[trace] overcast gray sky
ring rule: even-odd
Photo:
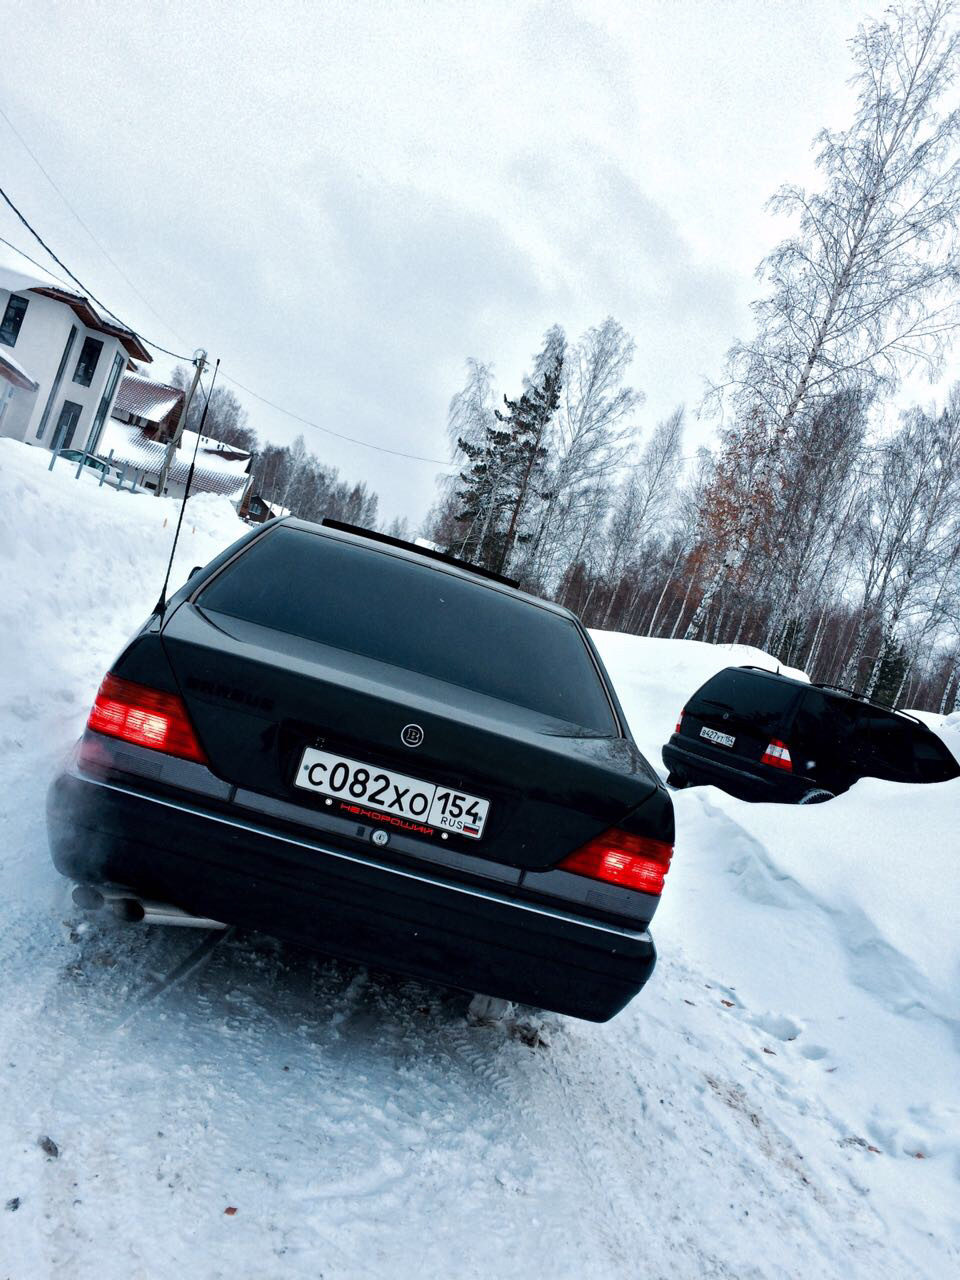
[[[635,3],[144,4],[0,0],[0,106],[150,307],[101,253],[0,118],[0,166],[4,186],[77,275],[136,329],[179,352],[205,346],[238,381],[323,426],[394,449],[444,459],[446,409],[470,355],[494,362],[500,390],[515,393],[545,330],[557,321],[573,336],[612,313],[637,338],[632,380],[648,397],[637,422],[645,430],[680,401],[693,408],[735,337],[748,332],[754,265],[784,232],[763,206],[779,183],[813,179],[811,140],[819,126],[845,124],[850,108],[848,37],[861,19],[883,8],[840,0],[639,0]],[[348,478],[363,478],[381,494],[383,515],[420,518],[434,496],[437,466],[388,456],[305,429],[308,446]],[[243,395],[259,436],[288,442],[301,427]],[[4,209],[0,234],[36,254],[24,231]],[[165,378],[171,362],[158,356],[154,372]],[[705,437],[706,426],[692,427],[691,445]]]

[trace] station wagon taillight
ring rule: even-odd
[[[675,732],[680,734],[684,713],[683,709],[679,714],[676,726]]]
[[[163,692],[108,674],[102,682],[88,720],[88,729],[143,747],[200,763],[208,763],[197,739],[183,702],[178,696]]]
[[[654,895],[661,895],[673,852],[673,845],[650,838],[633,835],[616,828],[610,828],[564,859],[557,869]]]
[[[792,759],[789,749],[785,743],[775,739],[768,744],[761,759],[761,763],[783,770],[792,772]]]

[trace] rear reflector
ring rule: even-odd
[[[653,895],[661,895],[673,852],[673,846],[664,842],[633,835],[615,828],[610,828],[559,863],[558,869]]]
[[[786,744],[778,740],[772,740],[768,745],[761,759],[761,763],[780,769],[792,772],[792,761],[790,751]]]
[[[88,729],[167,754],[206,764],[206,757],[198,742],[183,702],[178,696],[158,691],[108,674],[103,680],[88,720]]]

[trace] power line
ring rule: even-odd
[[[446,467],[451,465],[449,461],[390,448],[339,432],[312,421],[256,392],[225,373],[220,375],[255,399],[305,426],[346,442],[389,455]],[[135,335],[145,344],[179,361],[192,362],[193,357],[171,351],[141,334],[123,321],[84,284],[53,251],[13,202],[4,189],[0,186],[0,195],[19,220],[42,247],[76,285],[122,327]],[[3,241],[40,269],[45,270],[26,254],[7,241]]]
[[[13,123],[1,105],[0,115],[53,189],[58,195],[93,242],[131,289],[158,320],[163,324],[181,341],[186,342],[182,335],[177,334],[155,310],[149,301],[140,291],[121,266],[117,263],[84,220]]]
[[[47,274],[56,279],[55,274],[45,267],[13,243],[0,236],[0,242],[8,247],[45,274]],[[60,283],[67,287],[66,281],[61,280]]]
[[[318,430],[338,439],[391,455],[434,464],[446,467],[450,466],[449,461],[410,453],[382,446],[338,432],[314,422],[274,402],[245,386],[225,373],[220,374],[247,394],[305,426]]]
[[[148,345],[179,360],[191,361],[192,357],[173,352],[140,335],[122,320],[84,284],[54,252],[15,205],[4,189],[0,186],[0,195],[19,220],[49,255],[81,290],[121,327],[134,334]]]

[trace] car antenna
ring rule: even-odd
[[[181,528],[186,504],[194,474],[197,453],[218,371],[220,361],[218,357],[214,370],[209,392],[207,392],[202,414],[197,430],[197,437],[186,482],[176,529],[164,580],[158,600],[153,610],[153,614],[162,614],[166,604],[166,594]]]

